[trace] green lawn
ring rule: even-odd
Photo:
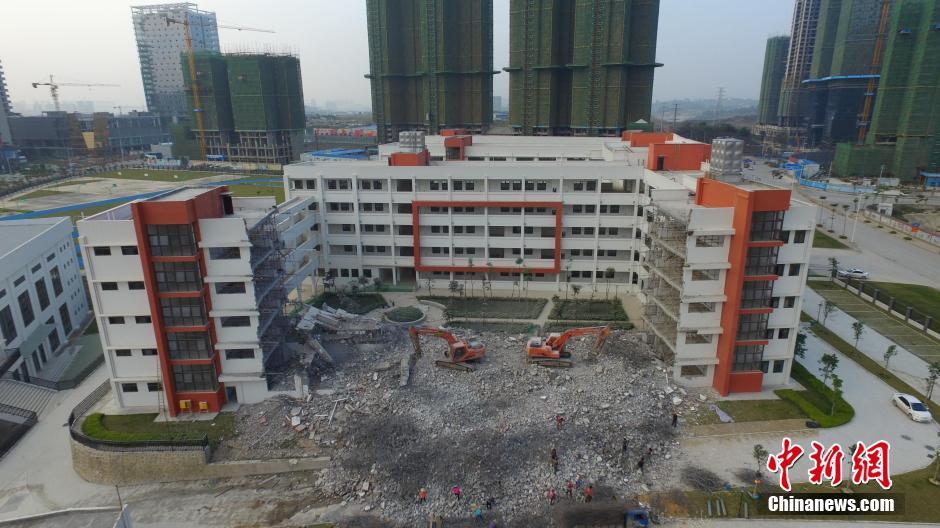
[[[66,182],[57,184],[50,187],[52,188],[56,188],[70,186],[77,186],[89,183],[104,181],[101,179],[92,179],[94,178],[84,179],[80,179],[70,180]]]
[[[118,171],[95,174],[95,178],[107,178],[139,180],[160,181],[187,181],[225,174],[222,172],[200,171],[174,170],[152,169],[123,169]]]
[[[504,322],[488,322],[462,321],[449,321],[448,326],[475,331],[500,332],[514,334],[527,334],[531,333],[535,330],[536,326],[530,323]]]
[[[50,189],[40,189],[27,194],[16,198],[17,201],[33,199],[41,198],[45,197],[58,196],[66,193]]]
[[[897,303],[911,307],[922,314],[932,315],[934,319],[931,328],[940,332],[940,309],[940,290],[935,289],[928,286],[883,282],[866,282],[866,284],[879,289],[879,298],[886,299],[894,297]]]
[[[236,197],[247,197],[270,196],[274,196],[276,203],[282,203],[285,199],[285,193],[283,185],[271,182],[273,183],[245,184],[236,184],[228,185],[229,191]]]
[[[619,299],[606,300],[602,299],[590,300],[559,299],[555,301],[549,319],[574,320],[621,321],[625,321],[628,319],[622,303]]]
[[[154,413],[119,415],[104,415],[100,413],[94,413],[87,416],[82,425],[82,432],[92,438],[125,442],[161,440],[198,440],[207,434],[211,445],[218,445],[223,438],[231,438],[235,433],[235,416],[231,413],[219,413],[214,420],[202,420],[178,422],[153,422],[158,414]]]
[[[791,402],[784,400],[768,400],[730,400],[717,402],[718,407],[732,417],[737,422],[765,421],[795,419],[804,419],[808,416]],[[694,417],[696,424],[715,424],[720,423],[718,416],[712,409],[703,406],[700,413]]]
[[[423,312],[419,308],[411,306],[406,307],[397,307],[387,312],[386,317],[391,321],[404,323],[417,321],[423,316]]]
[[[442,304],[446,307],[451,317],[518,319],[537,319],[548,300],[535,298],[530,299],[489,297],[485,298],[478,297],[418,296],[418,299],[428,300]]]
[[[624,321],[599,321],[587,322],[565,321],[547,321],[543,327],[543,332],[562,332],[569,329],[587,326],[594,326],[609,325],[612,330],[630,330],[635,327],[632,323]]]
[[[351,313],[358,314],[364,314],[376,309],[388,306],[387,302],[381,294],[374,293],[356,294],[343,294],[335,292],[323,292],[308,302],[315,307],[320,308],[325,304],[333,308],[339,308]]]
[[[848,249],[847,245],[837,239],[818,229],[817,228],[813,242],[813,248],[839,249]]]
[[[75,222],[82,219],[84,213],[84,217],[88,217],[93,215],[122,205],[121,203],[112,203],[112,204],[88,207],[83,209],[71,211],[67,213],[53,213],[44,215],[41,217],[54,217],[67,216],[71,217],[72,221]]]

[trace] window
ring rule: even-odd
[[[685,335],[685,344],[706,344],[712,342],[712,334],[701,334],[693,332],[687,332]]]
[[[171,359],[206,359],[210,357],[211,345],[208,332],[170,332],[166,334],[169,354]]]
[[[50,277],[52,281],[53,289],[54,296],[57,297],[62,294],[63,288],[59,271],[57,267],[53,267],[50,271]]]
[[[783,276],[785,272],[785,264],[777,264],[774,269],[774,274],[778,276]]]
[[[166,225],[148,225],[148,242],[152,256],[190,256],[195,255],[195,243],[192,226],[188,224],[170,224]]]
[[[805,243],[806,239],[807,230],[794,230],[794,235],[793,244],[801,244]]]
[[[778,330],[778,336],[777,334],[778,339],[788,339],[790,330],[789,328],[782,328]]]
[[[707,366],[697,365],[682,365],[680,368],[680,376],[685,377],[701,377],[706,375],[707,370]]]
[[[37,272],[41,269],[41,263],[39,263],[37,264],[31,268],[31,273],[35,274]]]
[[[122,255],[137,255],[139,254],[137,246],[121,246],[121,251]]]
[[[785,364],[785,360],[775,360],[773,363],[773,373],[782,373],[784,369]]]
[[[160,392],[161,390],[161,386],[159,382],[148,382],[147,384],[147,388],[148,392]]]
[[[143,349],[141,350],[142,356],[148,357],[149,356],[156,356],[157,354],[157,350],[153,348],[146,348],[148,349]]]
[[[130,290],[143,290],[145,289],[145,285],[143,281],[131,281],[127,283]]]
[[[116,350],[115,351],[115,356],[120,357],[131,357],[132,354],[130,349],[118,349]]]
[[[747,251],[745,266],[745,275],[751,276],[755,276],[772,274],[776,264],[778,251],[778,247],[750,247]]]
[[[39,304],[41,310],[45,310],[49,306],[50,302],[46,285],[45,280],[41,278],[35,282],[35,287]]]
[[[118,290],[118,284],[115,282],[102,282],[101,285],[101,289],[105,291],[114,291]]]
[[[54,253],[47,256],[46,259],[47,262],[51,262],[55,258],[55,254]]]
[[[213,365],[173,365],[173,372],[174,384],[178,392],[199,391],[213,391],[217,389],[218,385],[217,377]]]
[[[165,326],[201,326],[207,324],[203,298],[168,298],[160,299],[161,309]]]
[[[57,328],[53,327],[48,336],[50,348],[50,351],[54,354],[61,344]],[[46,324],[54,324],[54,318],[50,317]]]
[[[138,385],[135,383],[121,383],[121,389],[123,393],[134,393],[138,392]]]
[[[250,326],[251,322],[249,316],[232,316],[228,317],[221,317],[220,322],[222,327],[246,327]]]
[[[790,264],[789,268],[789,272],[788,275],[791,276],[797,276],[800,274],[801,268],[801,264]]]
[[[735,348],[734,358],[732,368],[733,371],[756,371],[761,369],[761,365],[763,354],[763,345],[749,345],[747,346],[739,346]]]
[[[244,348],[240,349],[229,349],[225,350],[225,355],[227,360],[242,359],[253,359],[255,356],[255,350],[250,348]]]
[[[716,303],[712,302],[694,302],[688,304],[688,312],[693,313],[710,313],[715,311],[716,307]]]
[[[28,290],[22,292],[17,298],[20,311],[24,326],[25,327],[29,326],[33,322],[35,318],[31,301]]]
[[[695,237],[695,247],[719,247],[723,245],[724,236],[718,235],[703,235]]]
[[[740,307],[746,309],[771,307],[771,303],[773,286],[773,282],[769,281],[745,281],[741,299]]]
[[[73,328],[71,322],[67,304],[63,304],[59,309],[59,313],[62,324],[66,335],[70,334]]]
[[[221,282],[214,285],[216,294],[242,294],[246,293],[246,283],[242,282]]]
[[[154,262],[153,267],[158,291],[163,292],[199,291],[202,287],[202,280],[198,263],[194,262]]]
[[[795,305],[796,297],[794,296],[787,296],[785,297],[784,298],[784,303],[783,307],[786,308],[793,308]]]
[[[692,281],[711,281],[718,280],[720,270],[714,269],[708,269],[704,270],[692,270]]]
[[[138,324],[150,324],[152,321],[151,316],[135,316],[135,323]]]
[[[740,316],[736,338],[738,340],[757,340],[764,339],[769,315],[767,314],[745,314]]]
[[[750,237],[750,241],[769,241],[778,240],[779,234],[782,227],[784,211],[766,211],[752,213]]]
[[[110,247],[102,246],[93,247],[93,254],[96,256],[111,256],[111,251]]]
[[[24,283],[25,281],[25,276],[21,276],[14,280],[14,287],[18,286]]]
[[[212,260],[227,260],[240,259],[241,257],[240,247],[223,247],[221,248],[209,248],[209,258]]]
[[[109,316],[108,319],[108,323],[114,325],[121,325],[125,324],[125,318],[122,316]]]
[[[790,235],[790,231],[786,230],[784,230],[779,232],[778,240],[784,243],[785,244],[789,242]]]
[[[13,341],[18,336],[15,324],[10,307],[6,305],[0,312],[0,329],[7,344]]]

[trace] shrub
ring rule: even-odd
[[[627,321],[627,316],[619,299],[606,300],[561,300],[555,303],[549,316],[550,319],[576,320],[615,321]]]
[[[876,228],[881,229],[885,228],[881,225],[877,225]]]
[[[847,236],[845,235],[841,235],[840,234],[839,239],[847,239]]]
[[[894,234],[898,233],[894,230],[892,230],[888,232],[890,233],[888,234]]]
[[[86,417],[82,425],[82,432],[89,437],[100,440],[120,442],[141,442],[175,440],[197,441],[204,438],[205,434],[188,432],[170,429],[169,434],[164,430],[157,432],[136,432],[114,431],[107,428],[104,422],[106,416],[101,413],[92,413]]]
[[[397,307],[385,313],[386,317],[390,320],[396,322],[415,322],[422,318],[423,312],[419,309],[412,306],[406,307]]]
[[[912,240],[912,237],[908,236],[904,236],[904,240]]]
[[[793,403],[802,410],[805,414],[825,428],[835,427],[849,422],[854,417],[854,408],[840,396],[836,401],[834,414],[830,415],[832,399],[834,395],[833,391],[798,362],[794,361],[791,372],[791,377],[802,385],[807,390],[799,391],[791,389],[780,389],[775,392],[779,397]]]

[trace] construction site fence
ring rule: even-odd
[[[940,233],[933,232],[926,230],[918,226],[917,227],[892,217],[878,213],[877,211],[863,210],[861,215],[873,221],[895,230],[902,232],[912,237],[931,244],[940,248]]]
[[[200,450],[208,452],[209,442],[207,435],[197,439],[133,441],[115,441],[92,438],[84,434],[79,427],[81,420],[95,404],[111,391],[110,380],[106,380],[73,408],[69,416],[68,423],[71,438],[79,443],[93,449],[109,451],[187,451]]]
[[[911,306],[905,304],[879,290],[875,285],[854,279],[834,279],[835,284],[856,295],[873,306],[898,319],[934,338],[940,339],[940,314],[928,314],[920,311]]]
[[[798,181],[801,186],[833,192],[837,192],[853,194],[871,194],[877,192],[877,188],[868,186],[862,186],[839,184],[832,184],[825,181],[811,180],[799,177]]]

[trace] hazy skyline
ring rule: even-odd
[[[12,100],[52,108],[48,87],[32,88],[31,83],[48,79],[53,73],[59,81],[119,84],[117,88],[62,88],[59,95],[63,102],[80,100],[111,101],[126,108],[144,109],[144,97],[129,6],[149,3],[129,0],[96,0],[92,2],[57,0],[12,0],[4,3],[6,24],[0,35],[0,56]],[[661,0],[656,61],[666,64],[655,72],[654,100],[715,97],[718,86],[725,86],[727,97],[758,98],[766,37],[789,32],[793,0]],[[205,0],[197,2],[200,8],[216,12],[220,24],[244,26],[274,30],[274,34],[219,29],[222,51],[255,50],[289,51],[300,57],[305,101],[345,101],[369,106],[368,53],[365,0]],[[494,0],[494,65],[497,70],[508,64],[509,0]],[[503,96],[508,105],[508,73],[494,76],[494,94]],[[30,108],[13,109],[28,112]]]

